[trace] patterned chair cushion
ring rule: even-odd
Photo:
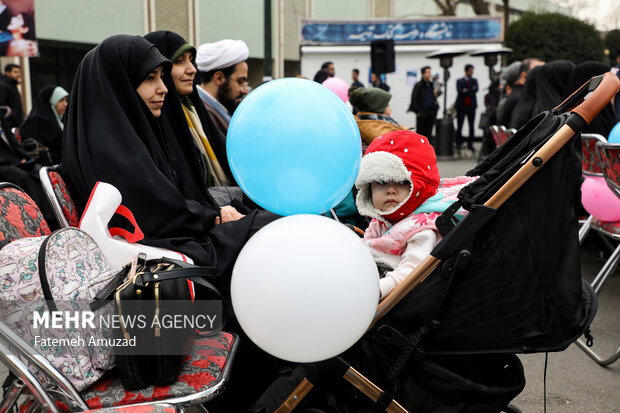
[[[607,222],[601,221],[597,219],[593,219],[592,224],[593,226],[597,227],[610,234],[620,237],[620,221],[616,222]]]
[[[25,193],[16,187],[11,185],[3,184],[0,187],[0,245],[18,239],[28,237],[35,237],[50,234],[50,229],[34,201]]]
[[[191,395],[211,388],[221,380],[223,371],[231,353],[235,337],[231,334],[224,331],[214,336],[197,338],[192,349],[192,354],[188,356],[176,382],[167,386],[151,386],[145,389],[128,391],[123,389],[120,378],[104,378],[86,390],[81,393],[88,406],[93,409],[155,401]],[[67,405],[58,405],[63,410],[68,410]]]
[[[582,171],[586,174],[602,175],[602,172],[597,153],[596,148],[596,143],[601,141],[599,139],[585,135],[582,135],[581,142],[582,164]]]
[[[611,145],[601,145],[597,146],[597,153],[600,160],[603,173],[608,184],[609,185],[616,188],[616,192],[620,192],[620,145]]]
[[[62,209],[63,214],[70,227],[78,227],[79,221],[77,211],[74,203],[70,196],[66,185],[62,177],[55,171],[49,171],[48,175],[53,188],[54,194]]]

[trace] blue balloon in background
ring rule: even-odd
[[[264,208],[280,215],[324,213],[342,201],[354,185],[361,161],[361,138],[355,119],[348,108],[338,96],[324,86],[310,80],[295,78],[286,78],[269,82],[257,88],[244,99],[234,113],[227,134],[227,154],[230,166],[237,183],[252,200]]]
[[[607,139],[608,143],[620,143],[620,123],[619,121],[612,129]]]

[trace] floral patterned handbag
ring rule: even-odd
[[[102,288],[116,276],[117,272],[109,268],[99,248],[89,235],[76,228],[63,228],[46,236],[17,239],[0,249],[0,282],[4,285],[0,292],[0,316],[5,324],[43,355],[80,390],[88,387],[114,366],[111,347],[88,345],[91,339],[105,338],[107,331],[78,322],[68,325],[63,322],[54,323],[54,312],[67,312],[74,316],[82,310],[90,312],[89,305]],[[99,313],[111,310],[108,308],[101,308]]]

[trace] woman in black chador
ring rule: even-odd
[[[205,166],[206,178],[208,186],[225,186],[236,185],[227,160],[225,139],[213,122],[197,93],[194,82],[197,71],[194,65],[196,49],[185,41],[181,36],[174,32],[160,30],[144,35],[145,39],[154,44],[163,55],[172,62],[171,76],[166,84],[168,92],[163,110],[165,112],[178,112],[171,117],[184,120],[183,124],[174,130],[179,134],[189,134],[198,148],[201,155],[201,160]]]
[[[143,98],[137,90],[143,83],[153,81],[155,67],[163,66],[162,83],[168,83],[171,64],[150,42],[139,36],[118,35],[108,38],[87,54],[78,68],[72,90],[72,100],[68,113],[64,138],[63,170],[68,177],[79,208],[84,206],[95,183],[100,180],[116,186],[122,194],[123,204],[132,211],[145,236],[143,243],[179,251],[191,257],[196,264],[215,266],[219,275],[229,275],[237,255],[248,238],[258,229],[274,219],[275,215],[262,211],[251,211],[246,216],[223,214],[208,194],[198,150],[189,134],[173,134],[172,129],[185,121],[169,111],[161,111],[167,90],[151,91],[152,96]]]
[[[544,111],[550,110],[562,102],[568,80],[576,64],[569,61],[559,60],[539,66],[533,68],[528,74],[524,89],[518,102],[513,112],[510,122],[510,127],[518,129],[522,127],[533,117]]]
[[[44,165],[58,164],[61,160],[62,146],[62,137],[64,125],[62,119],[67,107],[67,100],[69,93],[59,86],[49,85],[41,89],[36,98],[31,111],[20,127],[20,133],[23,145],[28,148],[30,140],[35,140],[34,144],[47,148],[47,150],[42,151],[37,158],[38,162]]]

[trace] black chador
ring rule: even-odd
[[[61,161],[62,145],[62,138],[63,130],[59,123],[60,117],[55,113],[50,103],[50,99],[57,86],[47,85],[41,89],[36,98],[31,111],[20,127],[20,134],[23,142],[29,139],[34,139],[40,144],[48,148],[50,159],[38,159],[41,164],[56,164]]]

